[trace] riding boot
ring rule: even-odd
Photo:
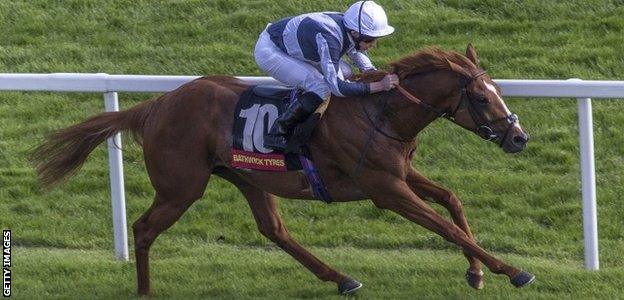
[[[317,95],[311,92],[307,92],[302,94],[299,99],[295,99],[287,108],[285,112],[276,119],[270,130],[264,139],[264,147],[280,151],[285,151],[288,142],[287,138],[291,130],[300,122],[304,121],[309,115],[313,113],[323,100]]]

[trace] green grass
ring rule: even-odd
[[[364,287],[356,296],[363,299],[396,298],[404,299],[425,298],[437,299],[482,297],[503,299],[606,298],[613,296],[612,289],[620,283],[624,269],[608,268],[598,272],[588,273],[571,261],[512,255],[502,255],[506,259],[531,269],[540,279],[527,289],[517,289],[510,285],[506,277],[488,275],[485,289],[477,292],[463,283],[463,270],[456,267],[464,263],[464,257],[455,251],[437,251],[414,249],[385,250],[344,247],[321,248],[313,247],[313,251],[340,269],[347,270],[363,282]],[[215,243],[196,243],[184,241],[194,247],[175,247],[164,249],[153,255],[152,269],[155,274],[153,296],[157,298],[176,298],[183,299],[218,298],[229,299],[252,298],[288,299],[297,298],[338,298],[335,283],[320,282],[276,247],[246,247]],[[15,264],[18,269],[23,263],[29,266],[21,275],[27,279],[16,282],[14,296],[19,298],[56,297],[61,298],[65,295],[90,295],[94,298],[113,298],[117,299],[134,298],[134,266],[129,263],[120,263],[111,259],[106,251],[27,248],[19,248],[15,250],[17,258]]]
[[[535,284],[520,290],[511,287],[505,278],[487,273],[485,291],[472,291],[462,280],[467,263],[456,246],[388,211],[378,210],[369,202],[328,205],[322,203],[284,200],[279,209],[293,237],[329,263],[366,284],[358,295],[364,298],[616,298],[624,282],[621,255],[624,251],[622,186],[624,158],[624,102],[613,100],[594,100],[594,121],[601,271],[590,272],[583,270],[583,246],[576,102],[570,99],[507,99],[508,106],[517,113],[532,139],[525,152],[506,156],[500,149],[445,121],[436,122],[421,134],[414,165],[426,175],[455,191],[463,201],[470,224],[482,247],[538,276]],[[269,22],[284,16],[311,11],[344,10],[347,1],[138,1],[0,1],[0,73],[93,72],[125,74],[201,75],[206,74],[260,75],[251,53],[258,33]],[[37,93],[0,92],[0,227],[14,229],[14,294],[16,298],[134,298],[134,265],[112,260],[112,233],[106,151],[98,147],[80,172],[63,186],[48,192],[41,191],[26,155],[52,130],[68,126],[104,109],[101,95],[85,93]],[[624,32],[624,4],[620,1],[504,1],[500,0],[442,1],[381,1],[398,32],[382,40],[371,55],[378,68],[429,44],[462,52],[468,42],[475,44],[483,65],[494,79],[564,79],[571,78],[619,80],[624,72],[622,37]],[[336,298],[335,286],[321,282],[259,234],[245,200],[229,183],[213,178],[205,194],[176,225],[159,237],[152,251],[154,290],[158,297],[191,298]],[[140,147],[125,139],[124,158],[128,219],[131,224],[150,204],[153,192],[143,164]],[[154,95],[120,94],[121,106],[126,108]]]

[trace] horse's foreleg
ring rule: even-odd
[[[430,180],[422,175],[411,167],[406,181],[412,191],[418,195],[422,199],[430,199],[446,208],[449,212],[452,218],[454,223],[462,229],[470,239],[475,240],[473,235],[470,229],[461,203],[457,197],[450,191],[434,183]],[[469,262],[470,266],[466,274],[466,278],[468,282],[473,288],[480,289],[483,287],[483,274],[479,260],[465,251],[463,252]]]
[[[266,237],[272,241],[312,272],[319,279],[325,281],[332,281],[336,283],[341,293],[350,293],[361,287],[360,283],[331,268],[300,245],[291,237],[283,223],[277,209],[276,197],[253,186],[241,180],[224,174],[219,175],[234,183],[243,194],[247,200],[251,209],[260,232]]]
[[[515,286],[520,287],[532,282],[534,278],[532,274],[522,271],[499,260],[488,253],[480,247],[460,228],[451,222],[447,221],[438,214],[424,201],[411,191],[407,183],[399,180],[386,179],[385,182],[370,182],[371,186],[376,185],[379,189],[370,189],[370,194],[375,205],[381,208],[389,209],[418,224],[426,228],[435,232],[448,241],[459,245],[469,255],[475,257],[485,264],[493,273],[507,275]],[[377,176],[378,179],[383,177]]]

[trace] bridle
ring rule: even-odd
[[[475,80],[486,73],[484,70],[470,77],[462,86],[461,91],[461,96],[456,107],[451,111],[441,109],[421,100],[410,93],[406,89],[399,85],[396,86],[397,91],[410,101],[421,107],[425,110],[436,115],[436,118],[441,117],[445,118],[462,127],[464,127],[457,122],[455,117],[461,106],[465,104],[476,127],[473,131],[482,138],[491,141],[496,142],[501,148],[513,125],[518,122],[518,118],[516,114],[512,113],[502,118],[491,120],[487,120],[482,114],[478,108],[477,100],[473,99],[466,88]],[[369,121],[373,125],[369,133],[362,152],[355,169],[355,174],[359,174],[359,171],[363,165],[365,156],[372,141],[374,130],[386,137],[402,143],[413,143],[415,138],[407,140],[400,137],[396,137],[383,131],[382,129],[378,127],[378,123],[383,120],[383,113],[388,104],[386,96],[384,102],[379,112],[375,118],[372,119],[362,100],[362,107],[366,116]],[[502,137],[493,130],[491,126],[505,120],[508,125]]]
[[[466,88],[475,80],[486,73],[486,71],[481,71],[473,76],[463,84],[461,91],[461,96],[456,107],[451,112],[448,110],[443,110],[421,100],[410,93],[401,86],[397,84],[396,88],[404,97],[420,106],[427,111],[435,114],[439,117],[445,118],[460,126],[455,117],[457,113],[463,105],[466,107],[476,127],[473,131],[482,138],[489,141],[497,142],[501,147],[508,135],[512,126],[519,121],[518,117],[514,112],[504,117],[498,119],[488,120],[482,113],[483,110],[478,107],[485,105],[480,103],[471,96]],[[492,129],[492,126],[503,121],[507,122],[507,127],[502,137]]]

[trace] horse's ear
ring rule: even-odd
[[[479,60],[475,49],[471,43],[470,42],[467,46],[466,51],[466,57],[478,67],[479,65]]]
[[[445,59],[447,63],[451,70],[462,75],[467,78],[471,78],[472,76],[471,74],[462,67],[459,65],[450,61],[447,59]]]

